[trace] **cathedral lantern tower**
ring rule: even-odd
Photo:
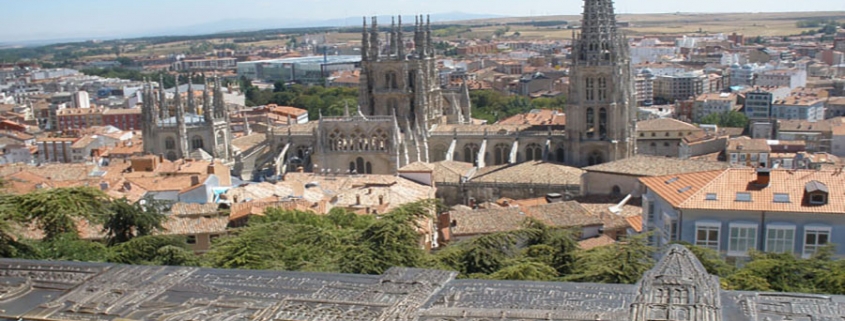
[[[406,42],[402,17],[392,19],[387,36],[380,37],[377,19],[373,17],[369,26],[364,19],[362,36],[362,69],[359,102],[361,113],[366,116],[391,116],[395,113],[403,131],[409,130],[427,132],[433,124],[437,122],[442,115],[442,101],[438,99],[440,87],[436,75],[436,62],[430,34],[431,25],[421,16],[416,18],[413,35],[408,37],[413,41],[413,51],[408,46],[411,42]],[[387,40],[382,44],[382,38]]]
[[[612,0],[585,0],[581,31],[573,40],[572,61],[570,72],[570,91],[568,99],[566,130],[567,134],[566,163],[575,166],[589,166],[631,157],[636,153],[635,129],[636,125],[636,114],[632,75],[627,38],[618,33]]]

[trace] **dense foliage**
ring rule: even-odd
[[[655,249],[647,244],[647,234],[626,238],[615,244],[587,250],[579,249],[577,231],[552,228],[529,218],[518,231],[495,233],[456,242],[430,253],[421,249],[421,235],[418,231],[430,223],[431,215],[444,209],[436,201],[423,201],[402,206],[381,216],[359,215],[335,208],[326,216],[307,212],[267,209],[265,216],[253,218],[246,227],[230,230],[230,234],[213,242],[210,251],[202,256],[194,255],[181,236],[148,235],[159,228],[161,215],[151,206],[132,205],[123,200],[108,200],[97,189],[75,188],[44,190],[25,195],[0,197],[0,256],[31,259],[106,262],[129,264],[195,266],[226,268],[381,274],[391,267],[414,267],[457,271],[460,278],[615,283],[634,284],[654,265]],[[845,261],[833,260],[833,246],[825,248],[809,259],[801,259],[791,254],[753,253],[741,264],[727,264],[716,251],[684,244],[697,256],[709,273],[720,276],[725,289],[742,290],[845,294]],[[83,218],[99,221],[122,221],[112,228],[110,241],[101,242],[82,239],[67,222]],[[32,224],[52,233],[42,240],[28,240],[17,234],[18,226]],[[59,209],[54,213],[46,213],[47,209]]]
[[[712,113],[702,118],[700,122],[703,124],[713,124],[717,125],[721,127],[728,127],[745,128],[748,124],[749,121],[747,117],[744,113],[736,111],[727,111],[729,112],[717,113]]]
[[[486,120],[491,123],[519,114],[528,112],[533,109],[553,109],[564,110],[566,101],[565,97],[561,96],[554,98],[542,98],[530,99],[524,96],[510,95],[510,96],[494,90],[479,90],[470,92],[473,118]]]
[[[356,112],[358,88],[328,88],[320,86],[287,85],[281,82],[276,82],[273,89],[266,89],[262,90],[254,86],[248,80],[241,78],[242,90],[246,93],[246,106],[257,106],[269,104],[274,104],[282,106],[291,106],[308,110],[310,118],[315,121],[321,113],[327,116],[338,116],[343,115],[345,106],[349,106],[351,112]]]

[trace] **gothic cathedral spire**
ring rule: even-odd
[[[628,46],[626,38],[618,32],[612,0],[584,0],[584,8],[581,31],[573,40],[572,64],[570,70],[570,91],[568,99],[571,105],[567,109],[567,128],[566,163],[575,166],[588,166],[631,157],[636,153],[635,129],[636,116],[634,103],[631,66],[628,54]]]

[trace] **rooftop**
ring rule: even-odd
[[[721,162],[691,160],[684,160],[675,158],[640,155],[616,161],[588,167],[584,168],[585,171],[648,177],[649,176],[657,176],[686,173],[699,172],[728,168],[731,165]]]
[[[841,188],[845,183],[845,174],[840,170],[770,170],[770,183],[766,186],[758,185],[756,169],[744,168],[734,168],[725,170],[700,173],[653,177],[640,179],[647,187],[668,201],[674,207],[683,209],[767,211],[772,212],[842,214],[845,207],[845,193]],[[805,196],[807,187],[812,185],[830,188],[825,205],[810,205]],[[748,201],[737,199],[737,193],[742,193]],[[777,193],[779,200],[775,199]]]
[[[539,161],[529,161],[524,163],[493,166],[486,167],[479,170],[471,179],[472,182],[481,183],[522,183],[545,184],[579,185],[583,170],[573,167],[558,164]]]
[[[589,211],[578,202],[570,201],[523,207],[498,207],[489,209],[469,210],[458,210],[451,212],[450,219],[454,220],[456,224],[450,233],[455,236],[468,235],[477,235],[511,231],[521,229],[526,218],[534,218],[550,226],[558,228],[602,225],[603,221],[600,216]]]
[[[698,131],[702,130],[695,125],[678,120],[669,118],[660,118],[656,119],[641,121],[637,122],[637,132],[660,131]]]

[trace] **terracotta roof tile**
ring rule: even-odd
[[[471,182],[499,183],[523,183],[546,184],[580,184],[581,176],[584,172],[580,169],[563,165],[538,161],[531,161],[518,164],[510,165],[503,165],[486,167],[479,170],[473,178],[471,178]]]
[[[684,122],[679,120],[667,118],[660,118],[662,119],[657,119],[641,121],[637,122],[637,126],[636,130],[639,132],[660,131],[701,131],[701,129],[689,123]]]
[[[594,214],[575,201],[570,201],[526,207],[513,207],[471,210],[459,210],[451,212],[451,219],[457,222],[451,233],[455,236],[468,235],[477,235],[517,230],[521,228],[525,219],[531,217],[539,220],[553,227],[559,228],[585,226],[602,225],[603,223],[599,215]]]
[[[474,166],[473,164],[469,163],[453,161],[443,161],[434,163],[435,168],[434,175],[435,182],[445,182],[456,183],[460,182],[461,178],[469,172]]]
[[[599,247],[611,245],[617,243],[614,239],[604,234],[595,237],[579,241],[578,243],[580,248],[583,250],[588,250]]]
[[[398,170],[400,172],[433,172],[435,169],[435,165],[427,163],[421,162],[414,162],[412,163],[407,165],[403,167]]]
[[[674,207],[677,207],[698,191],[702,189],[714,179],[726,171],[724,170],[714,170],[711,171],[683,174],[640,178],[640,181],[649,189],[653,191],[662,197],[670,204]]]
[[[639,155],[638,156],[584,168],[588,172],[597,172],[638,176],[657,176],[695,172],[699,172],[729,168],[729,164],[722,162],[691,160],[685,160],[674,158]]]
[[[845,186],[845,174],[837,170],[771,170],[770,175],[770,182],[768,186],[759,186],[755,184],[757,175],[755,169],[736,168],[723,171],[681,175],[677,181],[669,184],[660,181],[671,178],[667,176],[641,179],[643,183],[663,198],[669,200],[673,207],[687,209],[723,210],[738,210],[799,213],[818,213],[841,214],[845,211],[845,191],[840,187]],[[805,198],[805,188],[814,181],[821,183],[830,188],[826,205],[810,205]],[[747,193],[751,201],[737,200],[737,193]],[[678,193],[677,188],[684,188],[685,184],[693,187],[685,193]],[[774,200],[776,193],[785,200],[775,202]]]

